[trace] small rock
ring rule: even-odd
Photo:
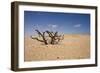
[[[57,57],[58,60],[60,57]]]

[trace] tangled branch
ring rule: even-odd
[[[52,44],[52,45],[57,44],[62,40],[64,39],[64,35],[58,35],[58,32],[52,32],[51,30],[51,32],[47,30],[48,31],[42,32],[38,31],[40,30],[34,30],[38,33],[39,37],[42,37],[42,39],[40,39],[37,37],[33,37],[31,36],[32,39],[36,39],[36,40],[44,43],[45,45]],[[48,37],[51,39],[49,43],[47,37],[45,34],[48,34]]]

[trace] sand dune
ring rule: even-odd
[[[53,45],[45,45],[42,43],[36,40],[34,40],[29,37],[25,37],[25,59],[23,60],[28,61],[38,61],[53,60],[62,60],[67,59],[65,60],[70,59],[83,59],[90,58],[90,35],[80,35],[74,34],[76,35],[64,35],[64,40],[62,40],[59,44]]]

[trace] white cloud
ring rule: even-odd
[[[75,28],[77,28],[81,27],[81,24],[78,24],[74,25]]]
[[[58,26],[56,25],[52,25],[53,28],[56,28]]]
[[[57,28],[59,26],[52,24],[47,25],[52,28]]]

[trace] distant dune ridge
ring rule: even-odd
[[[64,36],[64,40],[62,40],[59,44],[51,45],[52,44],[47,45],[43,44],[44,43],[38,41],[34,39],[32,39],[29,37],[25,37],[24,39],[25,43],[24,46],[25,52],[24,50],[25,55],[24,58],[25,56],[24,60],[27,61],[40,61],[55,60],[63,60],[78,59],[85,59],[90,58],[90,35],[86,34],[88,35],[75,34],[71,35],[72,34],[67,34],[65,35]]]

